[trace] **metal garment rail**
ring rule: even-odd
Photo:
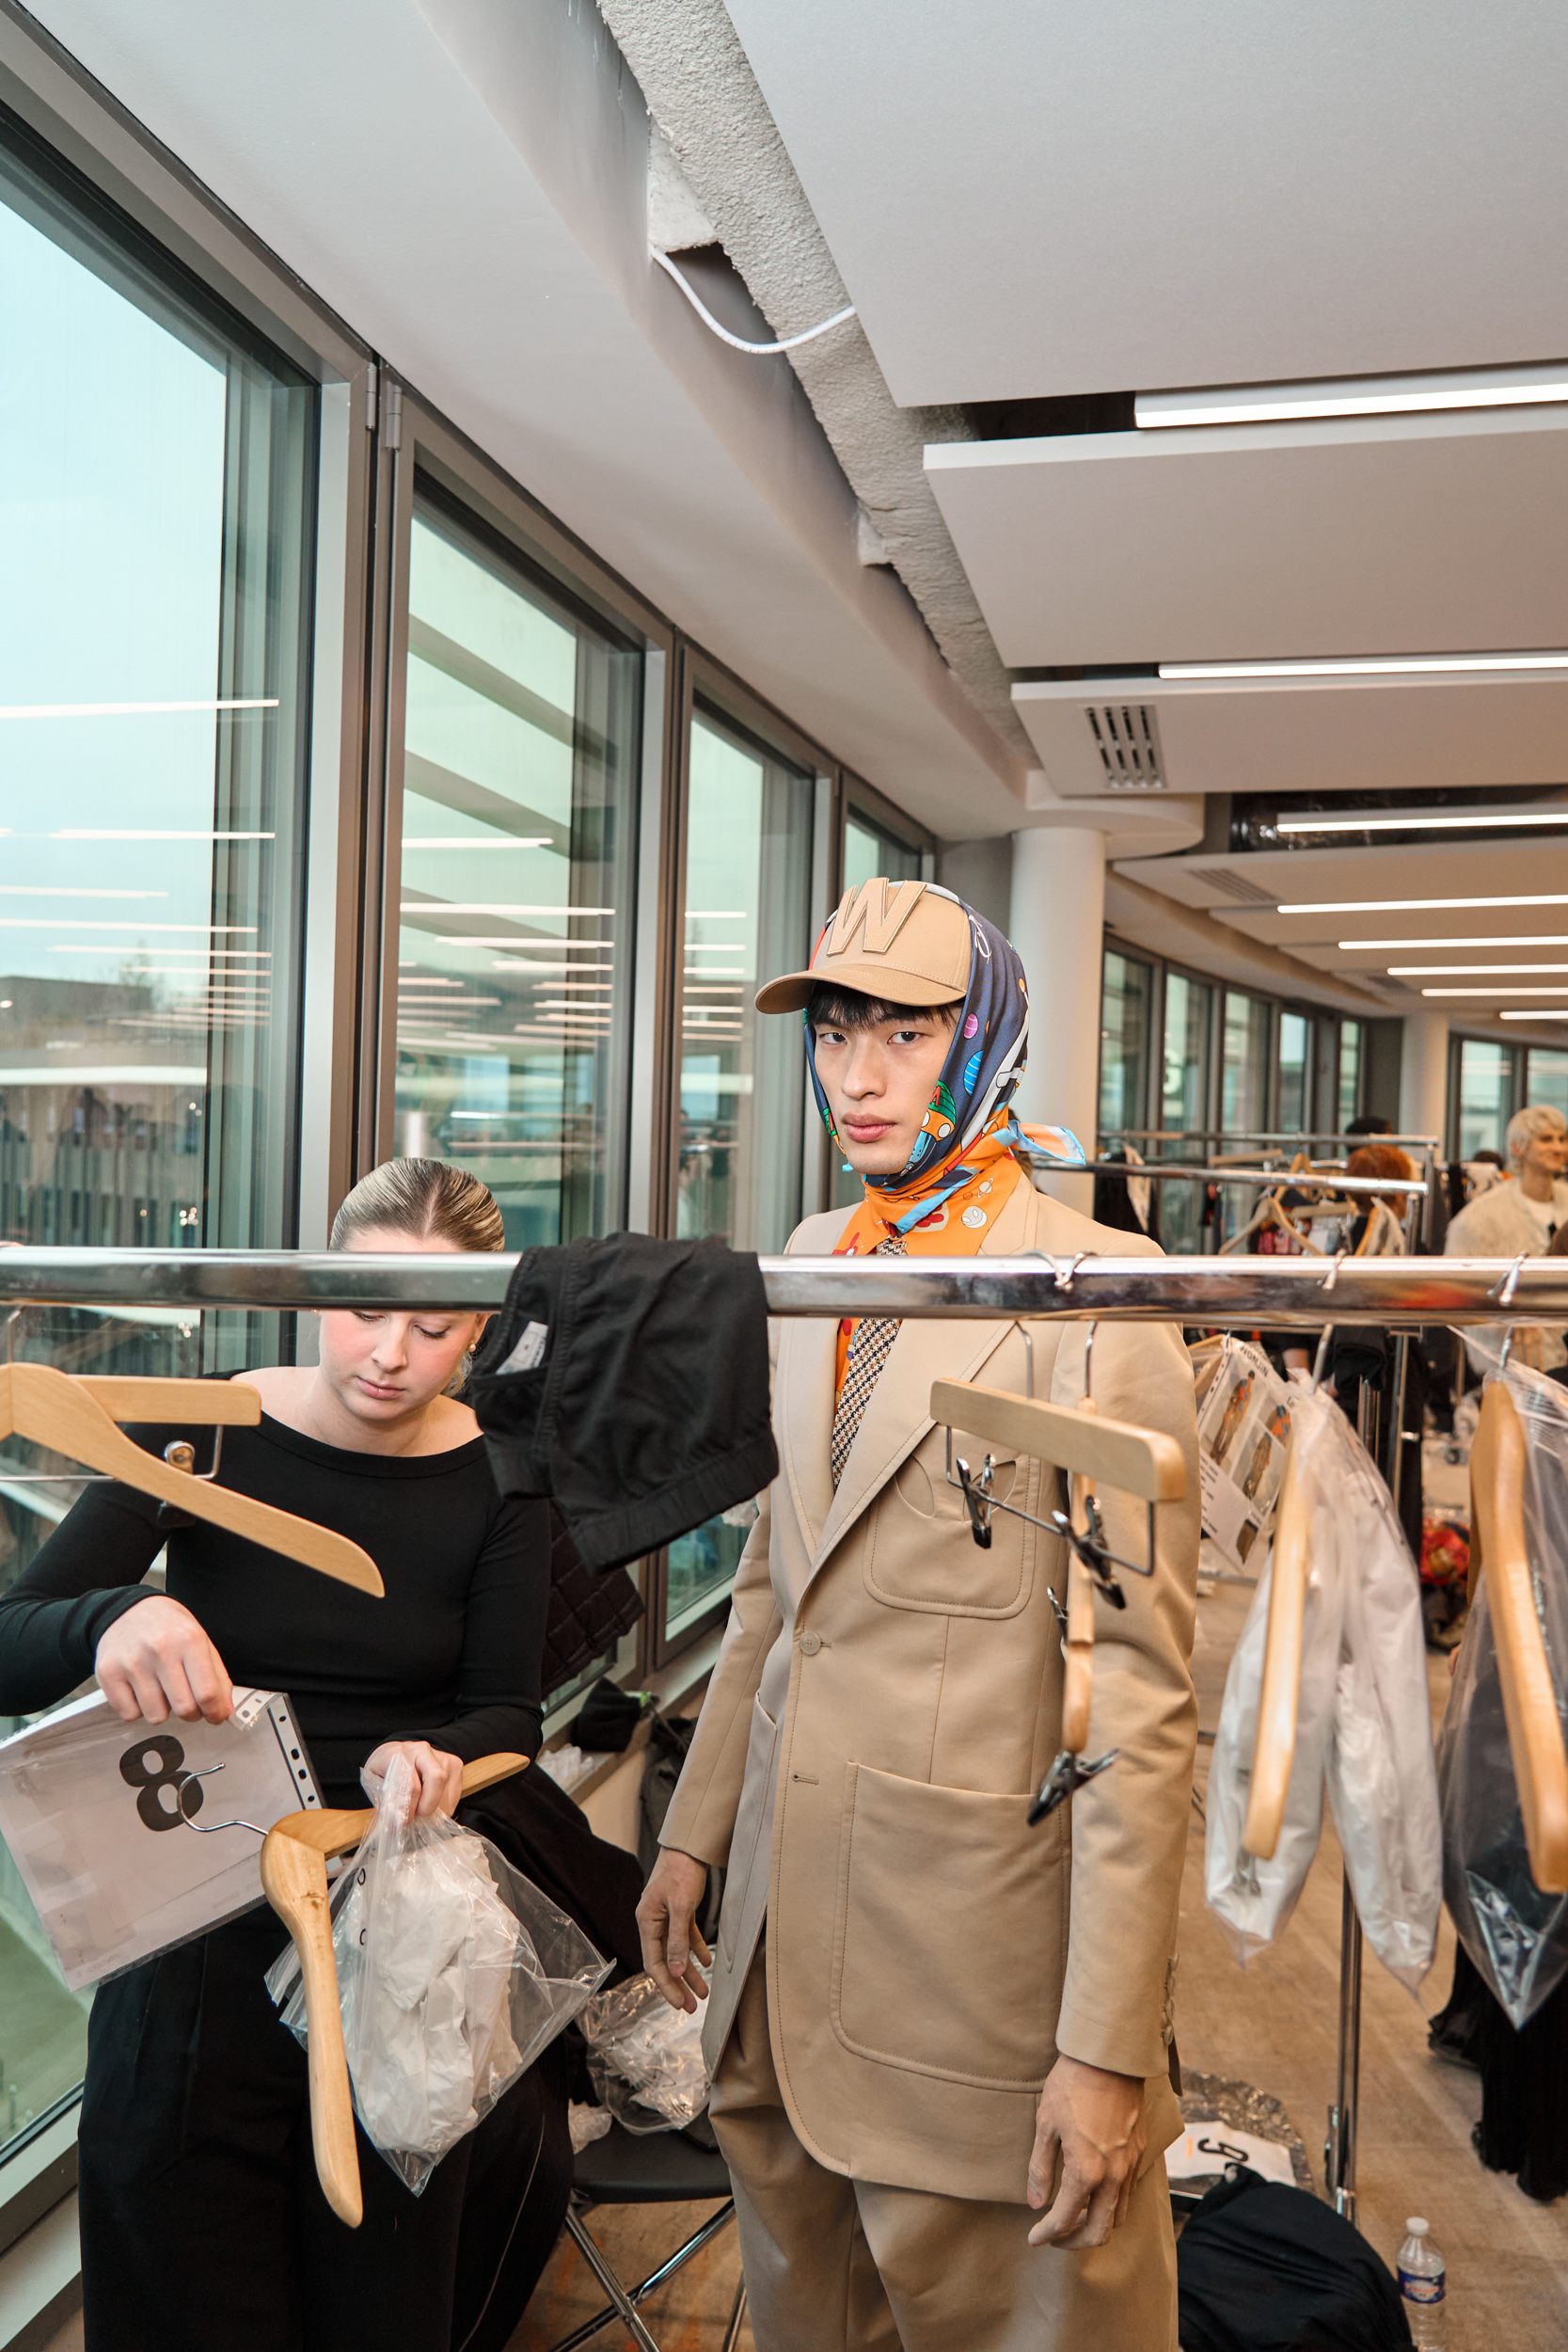
[[[1368,1325],[1398,1329],[1481,1323],[1568,1322],[1568,1260],[1112,1258],[862,1259],[774,1256],[759,1259],[771,1314],[831,1318],[869,1313],[905,1318],[1168,1321],[1212,1328],[1296,1328]],[[499,1308],[518,1260],[513,1253],[419,1254],[108,1250],[20,1248],[0,1249],[0,1303],[17,1307],[161,1308],[254,1311],[390,1306],[478,1311]],[[1338,2078],[1325,2158],[1326,2185],[1339,2211],[1354,2220],[1362,1931],[1347,1888],[1343,1897]],[[1405,1342],[1401,1341],[1384,1469],[1397,1498]],[[1363,1435],[1375,1455],[1378,1433],[1364,1417]]]
[[[764,1256],[759,1259],[768,1309],[775,1315],[833,1318],[869,1314],[904,1318],[1164,1320],[1218,1329],[1377,1326],[1401,1329],[1507,1321],[1568,1323],[1568,1259],[1258,1258],[1026,1255],[920,1259]],[[396,1306],[451,1311],[490,1311],[501,1306],[517,1257],[511,1253],[404,1253],[175,1250],[155,1252],[24,1247],[0,1250],[0,1300],[10,1305],[183,1309],[189,1312]]]
[[[1424,1179],[1351,1178],[1336,1170],[1322,1171],[1237,1167],[1201,1167],[1177,1163],[1147,1163],[1140,1165],[1113,1160],[1085,1162],[1083,1173],[1114,1175],[1125,1181],[1177,1181],[1259,1186],[1276,1190],[1293,1187],[1329,1189],[1348,1197],[1388,1194],[1425,1197],[1430,1189]],[[1076,1172],[1065,1167],[1059,1171],[1065,1174]]]

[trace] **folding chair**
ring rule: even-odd
[[[676,2131],[637,2137],[614,2122],[609,2134],[590,2144],[575,2158],[573,2193],[564,2226],[611,2301],[596,2315],[552,2347],[550,2352],[574,2352],[618,2316],[641,2352],[660,2352],[635,2308],[719,2234],[735,2214],[727,2169],[716,2146],[709,2148]],[[625,2289],[581,2218],[596,2205],[699,2201],[724,2201],[689,2240],[635,2288]],[[743,2279],[722,2339],[721,2352],[736,2352],[747,2307]],[[692,2129],[712,2137],[705,2117]]]

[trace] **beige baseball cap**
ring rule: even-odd
[[[835,986],[904,1006],[927,1007],[961,999],[968,992],[973,939],[967,909],[948,891],[922,882],[891,882],[879,876],[847,892],[826,929],[809,969],[774,978],[760,989],[753,1002],[764,1014],[800,1011],[817,985]]]

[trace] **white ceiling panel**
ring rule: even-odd
[[[1560,226],[1568,208],[1568,13],[1551,0],[1212,0],[1196,10],[1160,0],[1101,0],[1094,8],[961,0],[728,0],[729,11],[895,397],[903,405],[1348,374],[1557,358],[1568,351],[1568,278],[1561,268]]]
[[[927,474],[1005,664],[1011,666],[1528,648],[1568,644],[1568,573],[1560,522],[1568,498],[1568,405],[1533,409],[939,444],[927,449]]]
[[[1014,701],[1053,791],[1065,798],[1106,793],[1108,771],[1087,714],[1112,712],[1152,710],[1165,788],[1176,793],[1425,790],[1568,783],[1568,675],[1516,674],[1497,677],[1166,681],[1146,678],[1026,682],[1014,687]]]

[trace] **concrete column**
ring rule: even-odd
[[[1010,938],[1024,965],[1030,991],[1031,1025],[1027,1070],[1014,1103],[1021,1121],[1065,1125],[1072,1129],[1092,1157],[1096,1146],[1104,894],[1104,835],[1100,830],[1038,828],[1013,834]],[[1063,1177],[1053,1181],[1052,1189],[1065,1203],[1089,1214],[1093,1180]]]
[[[1449,1064],[1449,1022],[1446,1014],[1424,1009],[1404,1015],[1402,1022],[1399,1128],[1402,1133],[1445,1137]]]

